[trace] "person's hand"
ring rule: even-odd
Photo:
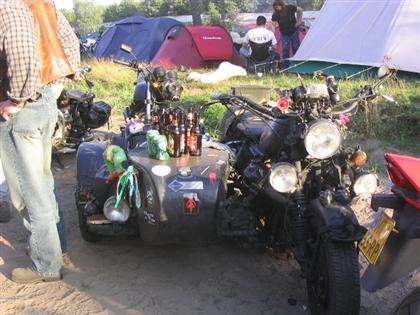
[[[20,111],[23,107],[23,104],[16,104],[10,101],[11,100],[5,100],[7,101],[0,102],[0,116],[3,117],[4,120],[9,120],[10,116],[11,115],[15,114]]]

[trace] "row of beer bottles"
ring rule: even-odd
[[[160,131],[160,133],[165,135],[167,139],[167,152],[172,157],[179,157],[184,154],[189,154],[193,156],[201,156],[202,150],[202,138],[203,134],[200,125],[200,117],[199,112],[189,108],[186,112],[180,108],[174,109],[169,108],[161,110],[161,113],[154,111],[152,114],[152,128]]]

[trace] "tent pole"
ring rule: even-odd
[[[289,70],[290,69],[297,67],[309,61],[303,61],[303,62],[293,65],[289,67],[278,72],[278,74],[280,74]],[[282,61],[285,59],[280,60]]]
[[[342,65],[342,63],[339,63],[329,66],[326,67],[318,70],[314,72],[314,76],[321,75],[322,75],[324,70],[330,69],[335,67],[339,65]]]
[[[353,77],[365,72],[370,70],[376,67],[374,66],[372,66],[368,68],[360,71],[350,76],[346,76],[345,80],[346,79],[347,80],[352,78]]]

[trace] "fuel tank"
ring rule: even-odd
[[[266,126],[263,131],[260,138],[259,145],[260,150],[265,154],[270,157],[277,157],[285,145],[285,139],[289,132],[289,119],[277,119],[269,123],[269,126]]]

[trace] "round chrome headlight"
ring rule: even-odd
[[[304,140],[306,151],[313,157],[319,159],[325,159],[330,157],[334,155],[338,150],[343,141],[341,132],[337,126],[331,122],[326,120],[319,120],[310,126],[308,131]]]
[[[103,208],[104,216],[109,220],[113,222],[122,223],[126,222],[128,220],[130,213],[130,208],[128,205],[125,201],[126,200],[121,200],[118,206],[118,208],[114,208],[117,200],[116,196],[110,196],[106,201]]]
[[[295,189],[298,182],[297,170],[294,166],[288,163],[278,163],[273,166],[270,176],[269,180],[272,187],[277,191],[281,193],[287,193],[291,192]]]
[[[355,181],[353,186],[353,190],[356,195],[367,194],[374,194],[378,187],[378,177],[374,174],[363,174],[358,177]]]

